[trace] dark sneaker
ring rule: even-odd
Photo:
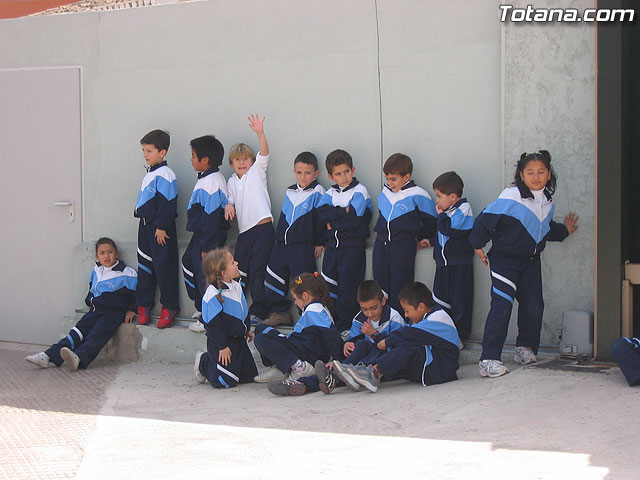
[[[274,313],[262,322],[264,324],[272,327],[281,325],[285,326],[289,326],[293,325],[293,320],[292,315],[288,312],[283,312],[279,313]]]
[[[145,325],[149,323],[150,319],[150,314],[151,308],[149,307],[144,307],[139,306],[137,307],[138,323],[140,325]]]
[[[156,326],[161,329],[163,328],[167,328],[171,326],[174,319],[178,312],[178,309],[167,309],[163,307],[159,318]]]
[[[374,393],[378,391],[379,380],[375,377],[373,366],[367,365],[355,365],[346,369],[356,382],[363,386],[369,390]]]
[[[337,377],[347,385],[347,387],[353,391],[358,391],[361,387],[359,383],[348,373],[347,368],[352,366],[348,364],[341,364],[338,360],[333,360],[333,371]]]
[[[336,376],[327,368],[325,364],[322,360],[318,360],[315,364],[315,373],[319,381],[319,386],[322,392],[326,394],[330,394],[334,389],[336,385]]]
[[[268,389],[272,394],[282,396],[301,396],[305,394],[307,390],[307,388],[305,384],[299,381],[289,378],[279,381],[273,381],[268,384]]]

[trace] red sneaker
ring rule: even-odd
[[[167,328],[171,326],[173,320],[178,312],[178,309],[167,309],[163,307],[159,318],[157,324],[157,328]]]
[[[138,324],[141,325],[146,325],[150,320],[150,314],[151,308],[149,307],[144,307],[138,306],[137,308],[138,320]]]

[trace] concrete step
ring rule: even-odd
[[[115,335],[104,348],[100,356],[110,361],[123,362],[142,361],[181,364],[188,364],[193,362],[197,351],[206,351],[206,335],[202,333],[195,333],[188,328],[192,321],[187,319],[177,319],[170,328],[158,329],[155,325],[159,317],[153,316],[150,325],[125,324],[121,325]],[[480,342],[465,341],[463,350],[460,351],[460,365],[477,364],[482,350]],[[61,337],[65,335],[80,319],[83,313],[78,311],[74,316],[65,317],[61,325]],[[538,356],[540,360],[557,357],[557,350],[547,349],[541,351]],[[514,345],[505,345],[503,358],[507,361],[511,361]],[[259,355],[252,342],[248,342],[259,369],[262,366]],[[292,327],[277,327],[282,333],[287,334],[293,331]]]

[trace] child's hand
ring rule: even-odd
[[[431,247],[430,241],[429,240],[425,238],[425,239],[419,241],[417,246],[417,250],[420,250],[424,248]]]
[[[225,207],[225,220],[229,221],[233,219],[234,218],[236,213],[235,206],[231,204],[227,204]]]
[[[564,219],[564,224],[568,231],[569,235],[570,235],[575,232],[575,231],[578,227],[577,222],[579,218],[579,214],[577,216],[575,212],[571,212],[565,216]]]
[[[155,236],[159,245],[163,246],[166,245],[166,242],[170,237],[167,235],[166,230],[156,229]]]
[[[204,258],[208,252],[202,251],[201,254],[201,259],[205,259]]]
[[[314,254],[315,258],[320,258],[324,250],[324,247],[322,246],[316,246],[314,249]]]
[[[440,205],[436,203],[435,207],[438,214],[443,213],[444,211],[444,210]]]
[[[475,249],[475,251],[476,253],[483,263],[483,264],[487,266],[488,264],[488,260],[483,250],[481,249]]]
[[[250,331],[248,333],[247,331],[246,337],[245,335],[246,340],[250,342],[254,340],[255,336],[254,332]]]
[[[387,347],[386,346],[386,339],[384,339],[377,343],[377,348],[384,351]]]
[[[231,359],[231,351],[229,347],[227,347],[224,349],[219,351],[218,362],[220,362],[223,366],[227,366],[230,363]]]
[[[263,132],[263,124],[266,117],[263,117],[261,121],[259,115],[255,114],[253,114],[248,117],[249,121],[249,125],[252,130],[257,133]]]
[[[127,311],[125,315],[125,323],[131,323],[134,318],[135,318],[136,314],[136,312],[132,311]]]
[[[327,225],[327,229],[330,230],[332,230],[332,227],[330,223],[329,222],[325,225]]]
[[[343,353],[345,357],[347,357],[352,353],[355,348],[355,343],[353,342],[347,342],[344,344]]]
[[[373,327],[373,326],[370,320],[368,318],[363,324],[361,328],[361,332],[366,335],[370,337],[378,331]]]

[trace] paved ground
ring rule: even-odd
[[[458,382],[426,388],[400,381],[383,385],[377,394],[355,393],[342,389],[329,396],[319,393],[297,398],[281,398],[270,395],[263,385],[252,384],[225,391],[198,384],[192,379],[192,366],[140,362],[117,367],[104,363],[73,375],[63,370],[36,370],[21,359],[35,347],[0,343],[1,386],[0,399],[0,472],[7,478],[155,478],[192,478],[199,474],[217,478],[334,478],[338,476],[379,478],[393,476],[424,478],[544,478],[616,479],[637,478],[640,390],[627,387],[618,369],[569,371],[546,368],[517,368],[501,379],[479,379],[476,365],[463,366]]]

